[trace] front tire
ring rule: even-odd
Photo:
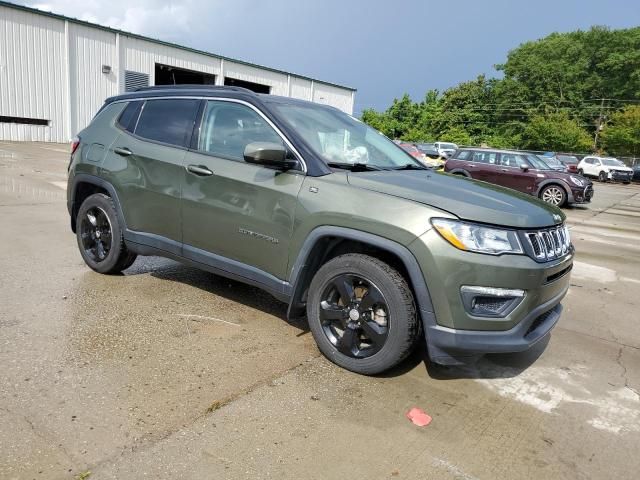
[[[332,362],[348,370],[365,375],[378,374],[395,366],[408,356],[412,350],[419,331],[419,325],[413,295],[405,279],[398,271],[376,258],[361,254],[346,254],[334,258],[320,268],[311,282],[307,303],[307,315],[311,331],[320,351]]]
[[[548,203],[557,207],[562,207],[566,203],[567,199],[567,195],[564,189],[560,185],[552,184],[544,187],[540,193],[540,198],[547,203]]]
[[[76,222],[76,234],[79,250],[86,264],[94,271],[105,274],[119,273],[132,265],[136,258],[136,254],[128,251],[125,245],[122,231],[114,202],[108,195],[97,193],[86,198],[78,211]]]
[[[603,183],[605,183],[607,180],[607,176],[606,172],[602,171],[600,171],[598,177],[599,181]]]

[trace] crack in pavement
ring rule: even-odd
[[[34,435],[40,439],[48,445],[53,445],[61,451],[66,458],[71,464],[75,464],[75,460],[73,456],[62,444],[54,442],[52,436],[46,434],[39,431],[35,425],[26,415],[14,412],[8,408],[4,407],[0,407],[0,409],[15,417],[20,419],[27,424],[28,424]]]
[[[609,339],[579,331],[575,330],[565,327],[561,326],[557,326],[556,329],[562,330],[580,335],[599,340],[609,343],[612,343],[621,347],[632,348],[630,349],[640,350],[640,347],[623,343],[621,342],[614,336],[614,340]]]
[[[637,389],[629,385],[629,380],[627,376],[627,367],[623,364],[622,359],[623,351],[625,347],[621,346],[618,353],[616,360],[617,364],[623,369],[621,376],[624,381],[624,386],[635,394],[640,400],[640,394]]]
[[[265,386],[291,373],[322,356],[318,354],[305,359],[293,366],[267,378],[256,382],[249,386],[220,400],[216,400],[203,412],[194,417],[187,423],[185,423],[175,430],[167,431],[151,440],[149,437],[141,436],[141,445],[131,445],[123,447],[120,451],[113,454],[101,460],[95,464],[88,466],[91,471],[95,472],[103,465],[107,465],[118,458],[122,458],[129,454],[144,452],[161,442],[183,430],[192,426],[197,422],[218,410],[250,394],[261,387]]]

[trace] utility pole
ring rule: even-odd
[[[595,153],[597,150],[597,145],[598,141],[599,133],[603,127],[604,113],[604,107],[605,99],[603,98],[601,99],[600,112],[599,117],[597,121],[596,130],[594,136],[594,143],[593,148]]]

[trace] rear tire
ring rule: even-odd
[[[378,374],[395,366],[408,356],[412,350],[419,331],[419,324],[412,292],[403,276],[387,264],[373,257],[361,254],[346,254],[334,258],[322,266],[315,275],[310,285],[307,303],[307,313],[309,326],[320,351],[332,362],[348,370],[365,375]]]
[[[76,234],[79,250],[86,264],[94,271],[105,274],[119,273],[132,265],[136,259],[137,255],[127,250],[124,240],[122,228],[119,222],[115,205],[111,197],[101,193],[97,193],[86,198],[78,211],[76,222]]]

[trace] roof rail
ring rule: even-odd
[[[143,87],[139,87],[134,90],[135,92],[159,90],[189,89],[202,90],[226,90],[237,91],[246,93],[255,94],[252,90],[243,87],[233,86],[213,85],[197,84],[180,84],[176,85],[160,85]]]

